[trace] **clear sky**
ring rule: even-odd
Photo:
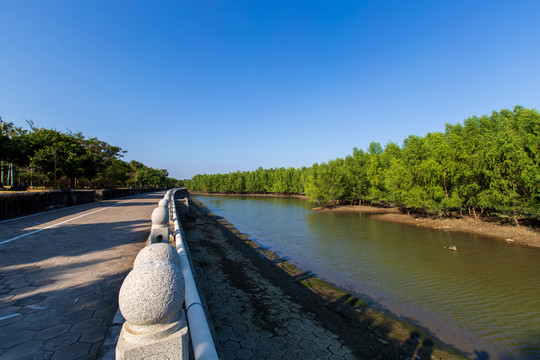
[[[371,141],[401,143],[406,136],[444,130],[445,123],[462,122],[465,118],[519,105],[540,109],[540,1],[411,0],[407,1],[293,1],[289,0],[225,1],[114,1],[0,0],[0,117],[25,128],[28,119],[40,127],[79,131],[88,137],[95,137],[128,150],[125,160],[138,160],[149,166],[168,169],[171,177],[189,178],[198,173],[212,173],[275,167],[301,167],[348,155],[354,146],[365,150]]]

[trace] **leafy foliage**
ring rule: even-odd
[[[136,161],[126,162],[121,159],[125,151],[96,138],[86,139],[82,133],[62,132],[53,129],[37,128],[30,122],[31,131],[24,130],[4,121],[0,118],[0,160],[4,163],[12,163],[18,167],[18,179],[30,183],[34,179],[45,186],[52,186],[52,180],[56,168],[56,175],[62,185],[74,188],[78,186],[97,188],[109,188],[121,186],[138,187],[169,187],[179,183],[178,180],[169,177],[166,169],[154,169]]]
[[[424,137],[412,135],[405,139],[401,147],[391,142],[384,147],[373,141],[365,152],[354,147],[352,155],[302,169],[258,169],[252,172],[238,172],[227,174],[197,175],[185,183],[187,188],[207,192],[236,193],[262,193],[303,194],[325,206],[342,203],[384,202],[410,209],[438,213],[447,213],[451,211],[467,211],[475,215],[487,211],[497,212],[511,216],[517,221],[519,216],[540,216],[540,115],[537,110],[517,106],[511,111],[506,109],[487,116],[467,118],[462,124],[447,124],[444,133],[429,133]]]

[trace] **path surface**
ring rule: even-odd
[[[269,272],[258,266],[258,262],[264,262],[263,258],[255,259],[250,257],[247,245],[235,243],[234,237],[210,216],[204,214],[195,206],[191,206],[191,213],[197,217],[196,229],[186,230],[186,235],[197,277],[198,286],[202,289],[217,335],[220,351],[224,359],[356,359],[352,350],[342,342],[337,334],[331,330],[321,317],[317,316],[303,305],[279,283],[268,278]]]
[[[150,230],[152,212],[163,195],[163,191],[77,206],[0,222],[0,360],[23,359],[96,359],[118,306],[117,299],[119,289],[124,278],[131,269],[135,255],[144,245]]]

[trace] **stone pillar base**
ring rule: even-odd
[[[180,322],[176,322],[164,327],[163,331],[144,333],[138,331],[127,323],[123,325],[116,348],[116,360],[189,360],[188,328],[183,315]]]

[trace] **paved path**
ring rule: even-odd
[[[264,259],[255,260],[246,253],[244,244],[240,244],[226,235],[227,231],[215,225],[215,220],[202,214],[198,209],[192,207],[192,213],[197,216],[197,224],[195,229],[186,231],[187,241],[198,278],[197,282],[203,293],[217,334],[220,351],[223,359],[355,359],[353,353],[323,321],[308,310],[284,289],[280,284],[269,279],[267,270],[257,265]]]
[[[152,212],[164,193],[158,192],[72,207],[0,222],[0,360],[47,359],[96,359],[118,306],[117,299],[119,289],[124,278],[131,269],[135,255],[143,247],[150,230]]]

